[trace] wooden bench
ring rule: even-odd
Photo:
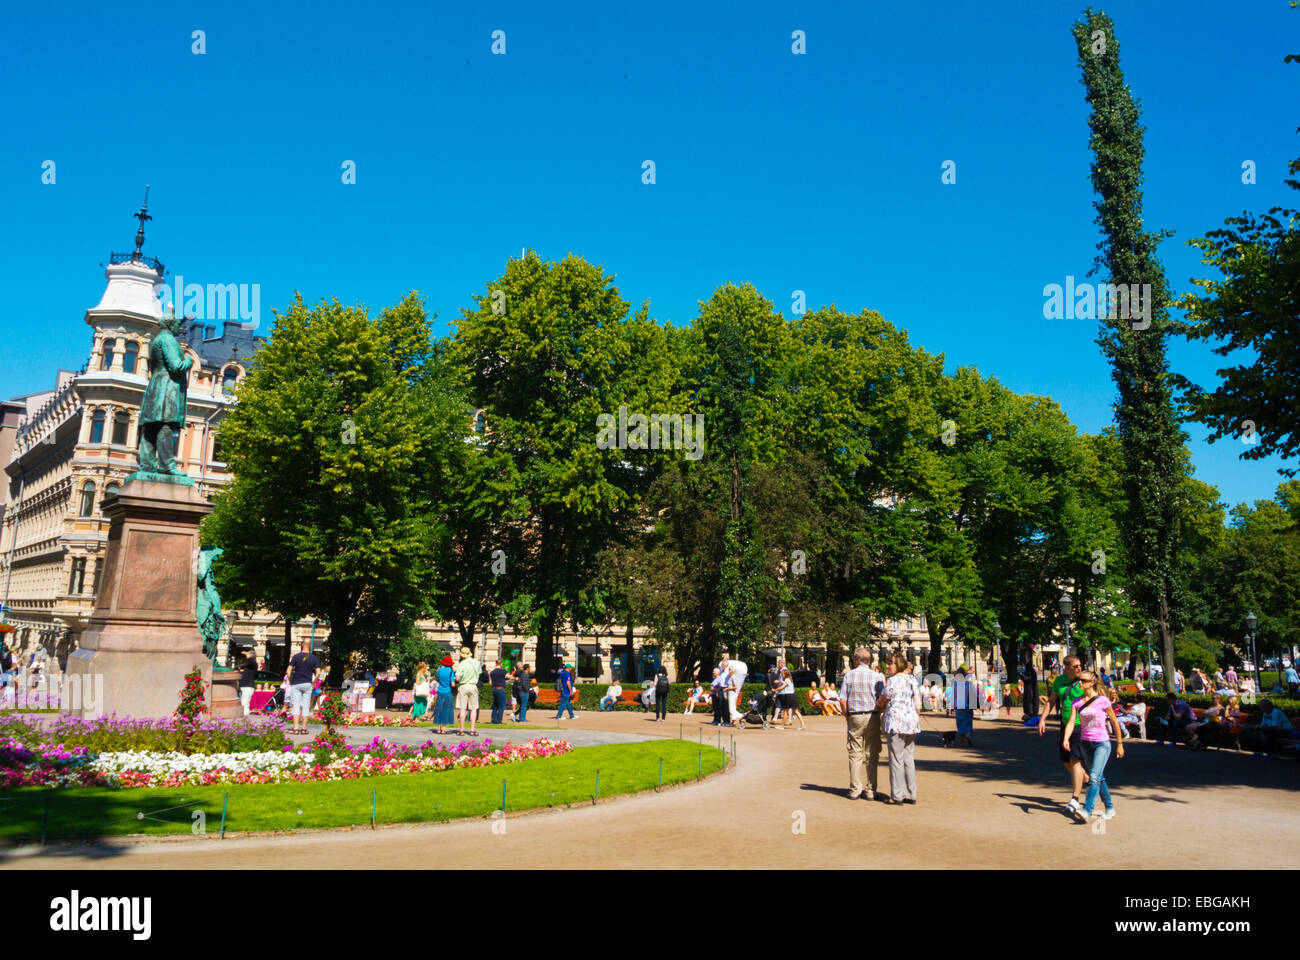
[[[1124,679],[1126,680],[1117,680],[1114,684],[1114,688],[1118,694],[1128,697],[1135,697],[1139,696],[1141,692],[1136,681]]]
[[[623,689],[620,694],[615,700],[613,706],[644,706],[641,702],[641,696],[645,691],[638,689]]]
[[[561,700],[561,694],[551,687],[537,687],[537,697],[533,706],[558,705]]]

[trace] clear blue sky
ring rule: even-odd
[[[130,250],[143,183],[152,183],[147,250],[193,283],[260,283],[264,330],[294,292],[381,307],[418,288],[444,326],[525,245],[552,259],[573,251],[612,270],[626,300],[650,299],[652,317],[685,325],[719,283],[751,281],[788,314],[793,289],[806,290],[810,306],[872,307],[953,366],[974,365],[1019,391],[1052,395],[1084,431],[1109,423],[1113,390],[1090,320],[1044,321],[1042,286],[1089,272],[1097,238],[1088,179],[1086,108],[1069,27],[1084,3],[606,3],[140,3],[10,7],[0,41],[5,81],[5,148],[0,154],[1,249],[7,298],[0,325],[7,356],[0,392],[9,397],[52,386],[55,367],[79,367],[90,345],[82,314],[99,300],[109,250]],[[1115,19],[1127,79],[1142,101],[1147,133],[1146,223],[1177,232],[1161,249],[1172,286],[1181,292],[1203,268],[1186,242],[1241,211],[1300,201],[1282,182],[1287,161],[1300,155],[1300,67],[1283,65],[1285,53],[1300,51],[1300,14],[1282,1],[1127,0],[1099,5]],[[1191,427],[1196,470],[1231,503],[1273,495],[1277,461],[1240,462],[1236,442],[1207,446]],[[1216,360],[1203,345],[1174,344],[1175,368],[1209,383]],[[807,55],[791,54],[792,30],[807,31]],[[506,31],[507,55],[491,55],[491,31]],[[957,162],[957,185],[940,184],[942,161]],[[1258,185],[1241,184],[1241,162],[1256,161]],[[357,162],[357,185],[341,184],[342,161]],[[656,161],[657,184],[641,184],[641,162]],[[206,55],[190,53],[194,29],[206,30]],[[44,160],[57,162],[57,184],[40,183]]]

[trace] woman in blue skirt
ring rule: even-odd
[[[434,723],[439,734],[446,734],[446,728],[453,720],[453,688],[455,676],[454,665],[451,656],[447,656],[442,659],[441,664],[436,674],[436,694],[434,714]]]

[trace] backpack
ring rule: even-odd
[[[656,679],[655,688],[657,696],[663,696],[667,695],[670,689],[670,684],[666,674],[659,674]]]

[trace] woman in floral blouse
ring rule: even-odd
[[[920,694],[910,675],[910,665],[903,654],[895,653],[888,658],[888,678],[878,703],[878,709],[883,709],[882,727],[887,736],[890,774],[890,804],[905,803],[916,804],[914,745],[919,729]]]

